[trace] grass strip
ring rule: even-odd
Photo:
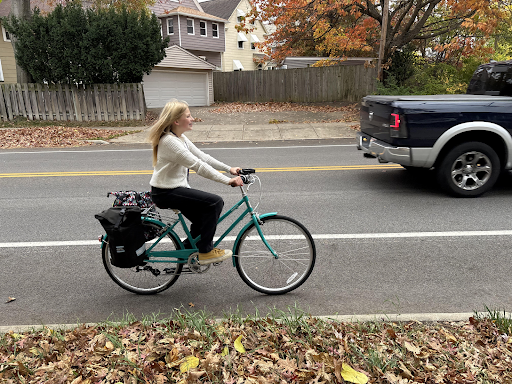
[[[45,327],[21,333],[10,332],[0,335],[0,383],[33,383],[48,382],[71,383],[251,383],[407,383],[411,382],[434,383],[510,383],[512,378],[512,320],[504,311],[487,308],[485,314],[476,314],[463,322],[395,322],[391,321],[343,322],[312,317],[295,306],[285,311],[272,309],[266,314],[244,315],[238,309],[218,320],[201,310],[177,309],[172,317],[163,318],[158,314],[138,319],[129,314],[119,322],[108,322],[92,325],[79,325],[71,329],[52,329]]]

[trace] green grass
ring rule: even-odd
[[[480,320],[486,318],[490,319],[494,323],[501,333],[505,334],[512,335],[512,319],[511,315],[507,315],[505,310],[496,309],[492,309],[485,305],[485,311],[483,314],[475,312],[475,318]]]

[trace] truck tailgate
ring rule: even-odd
[[[390,116],[394,109],[392,105],[392,100],[368,100],[364,99],[360,111],[360,127],[361,131],[377,139],[387,142],[391,142],[390,131]]]

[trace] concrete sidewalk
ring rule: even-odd
[[[187,132],[186,135],[192,142],[219,142],[240,141],[244,142],[284,140],[322,139],[345,138],[355,138],[357,130],[350,128],[359,122],[336,122],[334,123],[285,123],[271,124],[249,125],[240,124],[234,125],[215,125],[195,123],[192,131]],[[146,140],[148,127],[138,128],[119,128],[126,130],[138,130],[143,129],[143,131],[123,136],[108,141],[111,143],[132,144],[148,143]]]

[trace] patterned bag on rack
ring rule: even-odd
[[[107,197],[111,195],[116,197],[112,207],[125,206],[138,206],[142,208],[149,208],[153,206],[153,203],[151,199],[151,192],[149,191],[140,192],[132,191],[118,191],[116,192],[108,192]]]

